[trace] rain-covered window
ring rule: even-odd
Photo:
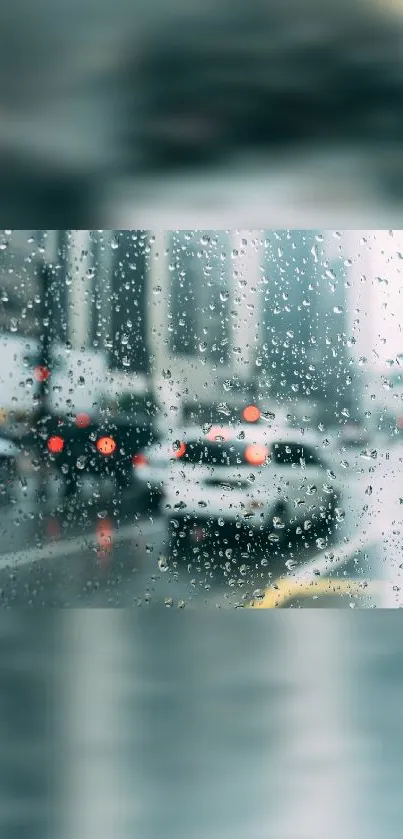
[[[226,364],[229,353],[229,309],[230,251],[228,234],[223,231],[177,231],[171,236],[170,247],[170,269],[172,273],[170,312],[170,346],[173,353],[188,356],[197,356],[204,354],[206,358]]]

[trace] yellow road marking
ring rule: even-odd
[[[378,581],[372,581],[352,579],[324,578],[309,581],[300,579],[286,579],[277,581],[274,586],[266,590],[264,597],[253,601],[250,608],[259,609],[271,609],[284,607],[288,601],[298,598],[312,598],[319,595],[342,596],[348,595],[352,597],[363,596],[377,596],[385,590],[385,584]]]

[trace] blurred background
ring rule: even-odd
[[[401,257],[401,2],[340,2],[332,8],[314,1],[204,5],[101,3],[8,3],[0,10],[0,144],[1,150],[0,337],[0,602],[3,608],[1,834],[8,839],[43,837],[209,836],[242,834],[275,839],[401,836],[401,632],[395,616],[379,608],[401,606],[402,501]],[[307,435],[327,464],[318,486],[337,484],[342,494],[332,527],[318,534],[307,516],[284,545],[249,534],[241,545],[215,522],[210,543],[198,527],[188,540],[171,540],[166,513],[141,473],[153,442],[179,440],[183,428],[237,427],[249,407],[258,408],[256,432]],[[305,615],[272,615],[270,627],[250,614],[239,623],[233,609],[305,609]],[[114,470],[109,468],[115,444],[122,455]],[[24,611],[40,606],[34,623]],[[180,498],[186,472],[174,484]],[[371,610],[358,622],[354,609]],[[43,607],[64,607],[52,617]]]
[[[325,6],[315,0],[264,3],[255,0],[246,7],[239,2],[196,5],[151,3],[134,6],[123,0],[115,4],[59,3],[56,10],[49,0],[40,0],[33,10],[20,0],[1,10],[1,65],[4,82],[0,99],[3,225],[51,224],[55,227],[133,226],[133,213],[144,214],[151,203],[154,213],[176,209],[188,201],[201,212],[219,207],[227,218],[222,226],[237,226],[228,216],[242,201],[245,193],[251,212],[257,200],[267,214],[287,212],[299,217],[294,226],[312,226],[300,216],[314,207],[355,216],[354,226],[376,226],[366,220],[371,208],[397,216],[403,188],[400,167],[402,133],[401,100],[402,73],[400,52],[402,13],[400,2],[354,0]],[[294,183],[293,197],[289,190],[290,179]]]

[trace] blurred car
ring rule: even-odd
[[[174,456],[173,444],[165,442],[156,442],[134,456],[132,460],[134,475],[134,482],[140,489],[141,496],[148,510],[153,511],[159,509],[165,496],[165,489],[168,476],[168,472]]]
[[[97,409],[90,412],[83,412],[67,417],[50,416],[45,419],[35,433],[45,460],[63,475],[66,495],[71,495],[77,492],[80,476],[86,474],[112,480],[119,489],[136,488],[132,465],[134,457],[148,444],[158,439],[158,433],[154,421],[155,405],[148,396],[140,397],[124,394],[111,402],[106,398]]]
[[[340,491],[316,435],[301,434],[296,430],[277,428],[267,429],[254,425],[241,425],[235,428],[227,426],[213,427],[206,431],[189,428],[184,430],[180,439],[159,450],[161,455],[142,465],[143,479],[153,486],[163,489],[166,503],[162,509],[176,528],[184,526],[187,531],[199,534],[209,523],[232,524],[238,529],[247,529],[253,536],[262,533],[273,543],[283,543],[290,527],[306,521],[330,522],[340,498]]]
[[[343,446],[350,447],[359,447],[368,445],[370,441],[370,435],[367,429],[361,424],[357,422],[352,422],[344,425],[340,433],[340,439]]]

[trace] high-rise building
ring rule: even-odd
[[[304,396],[309,390],[309,363],[317,326],[315,316],[318,293],[318,277],[321,259],[319,252],[321,243],[316,230],[271,230],[264,232],[261,254],[261,276],[260,281],[261,297],[260,333],[262,345],[262,365],[271,384],[273,396],[289,398],[294,395]]]
[[[191,357],[204,356],[211,361],[219,361],[223,364],[227,363],[229,355],[230,333],[228,304],[230,296],[229,288],[230,280],[230,239],[225,231],[184,231],[175,231],[171,236],[169,246],[169,269],[172,279],[170,291],[170,349],[171,353]]]
[[[148,235],[147,231],[135,230],[116,230],[111,244],[113,252],[111,308],[111,327],[112,347],[110,355],[111,367],[135,373],[148,374],[150,364],[148,301],[148,276],[149,262],[147,254]]]

